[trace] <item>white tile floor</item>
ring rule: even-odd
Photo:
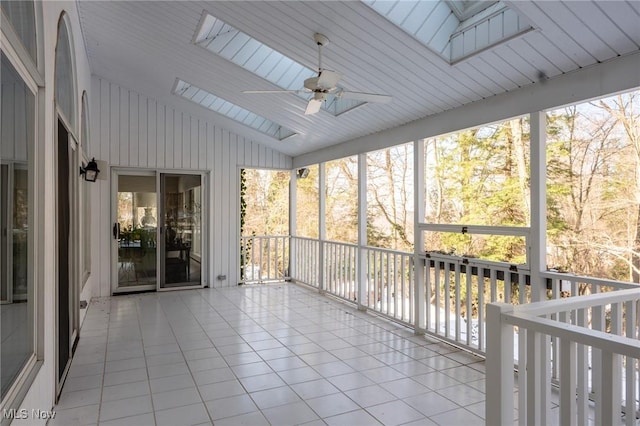
[[[408,329],[293,284],[282,284],[131,295],[98,300],[90,305],[82,330],[77,351],[51,426],[60,425],[283,425],[303,424],[316,425],[484,425],[484,363],[474,356],[421,336],[416,336]]]

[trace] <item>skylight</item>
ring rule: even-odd
[[[380,14],[398,26],[444,58],[448,63],[454,63],[531,30],[531,26],[514,11],[500,1],[444,0],[433,1],[381,0],[361,0]]]
[[[303,88],[305,79],[317,76],[317,70],[313,70],[297,62],[273,49],[215,17],[205,12],[196,33],[194,43],[234,63],[285,90],[299,90]],[[322,109],[336,116],[342,113],[364,104],[364,102],[330,97],[322,104]],[[308,101],[313,94],[302,93],[297,96]],[[257,87],[248,87],[247,90],[261,89]]]
[[[177,79],[173,92],[177,95],[182,97],[203,107],[221,114],[240,123],[279,140],[283,140],[296,134],[296,133],[274,122],[245,109],[214,95],[207,91],[197,87],[180,79]]]

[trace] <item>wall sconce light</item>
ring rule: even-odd
[[[84,175],[84,180],[90,182],[95,182],[97,178],[100,171],[94,157],[85,167],[80,167],[80,175]]]
[[[310,171],[309,168],[301,168],[297,170],[297,176],[300,180],[301,178],[305,178],[308,176]]]

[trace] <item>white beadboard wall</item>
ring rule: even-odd
[[[210,287],[236,286],[238,282],[239,220],[239,167],[250,167],[291,170],[293,164],[291,157],[230,132],[209,121],[193,116],[99,77],[94,76],[92,80],[90,146],[96,159],[106,161],[111,167],[169,170],[196,170],[209,172],[210,205],[209,228],[209,269],[207,282]],[[93,204],[98,211],[93,214],[93,229],[99,234],[96,245],[92,247],[92,271],[97,273],[100,280],[100,296],[108,296],[112,293],[111,260],[112,229],[111,206],[111,186],[109,169],[108,180],[99,181],[98,189],[93,194],[99,198]],[[226,280],[220,281],[215,278],[219,275],[226,275]]]

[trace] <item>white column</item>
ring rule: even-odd
[[[319,188],[319,250],[318,263],[319,261],[318,270],[318,287],[320,292],[323,294],[326,288],[325,277],[324,242],[326,238],[326,216],[325,212],[326,208],[326,182],[325,163],[320,163],[319,166],[318,182]]]
[[[540,273],[547,270],[546,259],[546,171],[546,116],[544,112],[537,112],[530,115],[530,147],[531,193],[530,197],[531,215],[531,221],[529,243],[531,278],[532,302],[546,300],[546,282],[541,278]]]
[[[289,194],[289,233],[290,237],[289,246],[289,277],[295,280],[297,276],[296,266],[297,262],[297,253],[296,246],[297,242],[294,238],[297,234],[297,219],[296,215],[297,207],[297,170],[293,169],[290,173]]]
[[[414,287],[414,330],[416,334],[424,334],[426,325],[425,308],[425,270],[428,270],[424,257],[424,237],[423,233],[419,228],[419,224],[425,220],[424,194],[425,192],[425,166],[424,162],[425,154],[425,144],[423,140],[414,141]]]
[[[504,303],[491,303],[486,306],[487,320],[487,338],[486,367],[487,387],[485,407],[487,425],[507,425],[512,426],[514,422],[513,402],[514,398],[514,371],[513,367],[514,353],[514,333],[513,326],[502,323],[502,313],[513,312],[513,305]]]
[[[367,238],[367,154],[358,154],[358,243],[356,272],[357,300],[358,310],[366,310],[367,290],[368,290],[367,281],[367,252],[366,247],[368,243]]]
[[[546,300],[546,280],[541,276],[541,272],[546,271],[546,227],[546,116],[545,112],[535,112],[530,114],[530,135],[531,205],[531,221],[529,243],[531,278],[531,296],[533,302]],[[527,416],[534,416],[536,423],[545,425],[550,417],[551,402],[550,397],[550,344],[548,336],[531,332],[532,336],[528,336],[531,344],[530,348],[533,352],[527,358],[527,362],[536,363],[528,370],[537,372],[535,389],[538,395],[531,395],[527,398],[532,402],[527,409]]]

